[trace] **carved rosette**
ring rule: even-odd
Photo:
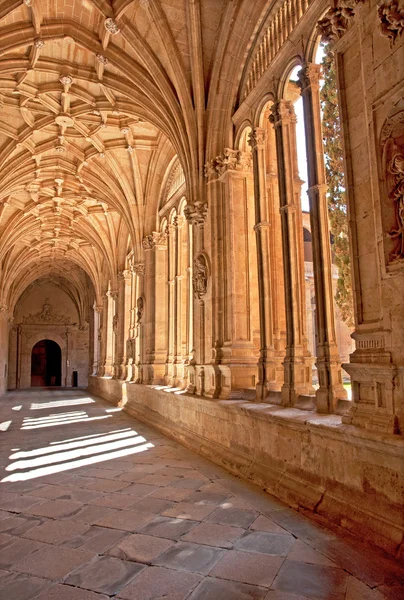
[[[342,0],[334,7],[330,8],[323,19],[318,22],[318,31],[321,36],[323,42],[333,42],[341,38],[353,22],[357,5],[362,4],[365,0]]]
[[[204,169],[205,177],[209,180],[207,181],[218,178],[228,171],[249,171],[252,167],[252,159],[251,152],[244,152],[240,150],[235,150],[226,148],[222,154],[207,162]]]
[[[385,0],[378,5],[378,17],[380,21],[380,30],[381,34],[390,40],[390,46],[393,46],[397,38],[403,34],[404,28],[404,4],[400,4],[400,0]]]
[[[154,232],[144,238],[142,244],[144,249],[147,250],[153,249],[157,246],[167,246],[167,231],[162,232]]]

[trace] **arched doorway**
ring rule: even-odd
[[[31,387],[46,386],[61,386],[61,348],[57,343],[51,340],[41,340],[33,346],[31,357]]]

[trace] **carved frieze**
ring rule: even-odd
[[[403,34],[404,28],[404,5],[401,0],[385,0],[378,5],[378,15],[380,22],[380,30],[381,34],[390,40],[390,45],[393,46],[397,38]]]
[[[40,312],[23,317],[23,324],[47,324],[51,325],[55,324],[74,325],[76,324],[71,322],[70,317],[66,317],[65,314],[54,311],[52,306],[50,303],[49,298],[46,298],[41,311]]]
[[[220,177],[222,175],[226,172],[231,170],[236,171],[247,171],[252,169],[252,159],[251,152],[247,152],[226,148],[223,153],[205,164],[205,177],[209,180]]]
[[[193,274],[192,279],[194,295],[200,300],[205,296],[207,292],[208,280],[208,269],[207,260],[204,254],[200,254],[194,259],[193,266]]]
[[[318,22],[318,30],[323,42],[330,42],[335,41],[342,37],[352,23],[354,18],[357,5],[362,4],[365,0],[342,0],[328,11],[323,19]]]

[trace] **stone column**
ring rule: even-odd
[[[100,365],[100,352],[101,332],[100,328],[103,308],[102,306],[97,306],[95,303],[93,306],[94,330],[93,329],[94,337],[93,342],[94,346],[93,361],[93,368],[92,375],[94,376],[99,375]]]
[[[211,331],[206,326],[207,307],[205,302],[210,300],[211,292],[208,285],[211,274],[208,269],[207,256],[205,250],[205,227],[208,206],[206,202],[199,201],[186,206],[184,212],[189,228],[189,261],[190,265],[189,290],[189,312],[190,316],[189,327],[189,345],[188,349],[189,353],[187,369],[188,373],[188,381],[186,389],[188,393],[216,397],[217,369],[214,364],[206,364],[207,349],[211,343]],[[210,385],[205,386],[206,372],[210,377]]]
[[[167,354],[167,314],[168,310],[167,293],[167,232],[154,232],[143,239],[143,247],[145,251],[145,277],[147,300],[145,307],[146,317],[146,341],[145,364],[144,383],[155,384],[164,384]]]
[[[271,239],[271,228],[275,225],[270,221],[266,176],[266,131],[262,128],[255,128],[250,135],[249,141],[252,148],[254,179],[255,205],[255,224],[254,228],[256,233],[260,323],[260,356],[258,366],[257,400],[264,401],[270,391],[278,391],[280,387],[276,377],[277,365],[275,358],[273,332],[274,334],[273,309]]]
[[[144,339],[143,326],[144,304],[144,284],[145,264],[141,262],[131,264],[131,285],[130,312],[129,337],[127,340],[127,380],[139,383],[143,383],[143,364],[144,360],[143,343]]]
[[[346,392],[342,383],[342,375],[336,336],[332,274],[332,265],[328,216],[327,190],[323,152],[319,82],[321,74],[321,65],[311,64],[300,71],[299,76],[303,100],[307,160],[308,166],[308,193],[310,205],[310,219],[312,239],[314,281],[316,302],[317,350],[316,366],[318,371],[319,387],[316,393],[317,412],[332,412],[336,407],[338,400],[346,398]]]
[[[126,352],[127,348],[126,341],[129,332],[130,318],[130,280],[131,276],[129,270],[125,270],[118,273],[117,279],[118,281],[118,293],[116,307],[117,313],[117,318],[115,338],[115,356],[114,377],[121,379],[126,379],[127,374],[126,359]]]
[[[168,246],[168,279],[167,283],[168,287],[168,346],[166,370],[166,383],[171,386],[175,386],[175,366],[176,344],[177,314],[176,308],[177,302],[176,276],[177,272],[177,222],[175,218],[174,221],[167,226]]]
[[[218,323],[220,338],[215,349],[220,358],[221,386],[219,397],[224,398],[243,395],[248,390],[255,389],[258,377],[259,342],[257,338],[259,329],[258,292],[255,236],[253,231],[254,223],[254,192],[251,153],[226,148],[223,154],[215,158],[207,169],[210,180],[209,185],[216,185],[215,177],[219,184],[216,203],[222,214],[218,227],[217,235],[223,239],[223,249],[215,249],[223,255],[215,258],[221,263],[218,276],[217,289],[222,304],[223,314]],[[214,304],[216,311],[220,305]]]
[[[186,233],[188,225],[184,216],[180,215],[176,217],[177,231],[176,264],[175,286],[176,288],[176,317],[175,340],[175,355],[174,359],[175,369],[175,377],[174,386],[184,387],[185,379],[186,375],[185,370],[185,364],[188,358],[187,353],[187,317],[189,309],[189,305],[187,293],[187,286],[186,277],[188,265],[188,237]]]
[[[101,321],[99,329],[100,351],[100,356],[98,372],[99,376],[105,376],[105,364],[107,353],[107,341],[108,319],[108,296],[106,292],[102,297],[102,309],[100,313],[101,316],[100,321]]]
[[[299,396],[313,394],[314,390],[312,386],[312,358],[307,348],[305,321],[306,317],[303,242],[300,196],[300,187],[301,183],[297,171],[296,138],[295,127],[296,119],[292,103],[286,100],[281,100],[272,107],[271,122],[275,125],[276,136],[282,236],[285,294],[286,320],[286,354],[284,362],[284,382],[281,393],[282,404],[286,406],[292,406],[297,403]]]
[[[105,361],[104,376],[109,377],[113,377],[114,373],[115,336],[117,325],[116,302],[119,293],[115,290],[111,290],[106,293],[107,305],[106,334],[105,338],[106,346],[106,354]]]

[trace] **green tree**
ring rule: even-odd
[[[335,264],[338,269],[338,278],[335,299],[340,311],[343,321],[349,326],[353,326],[354,320],[353,299],[347,211],[342,144],[341,128],[338,104],[336,70],[333,52],[327,43],[324,47],[324,54],[322,62],[323,76],[323,83],[320,93],[322,112],[322,121],[325,164],[327,187],[328,212],[332,239],[332,248]]]

